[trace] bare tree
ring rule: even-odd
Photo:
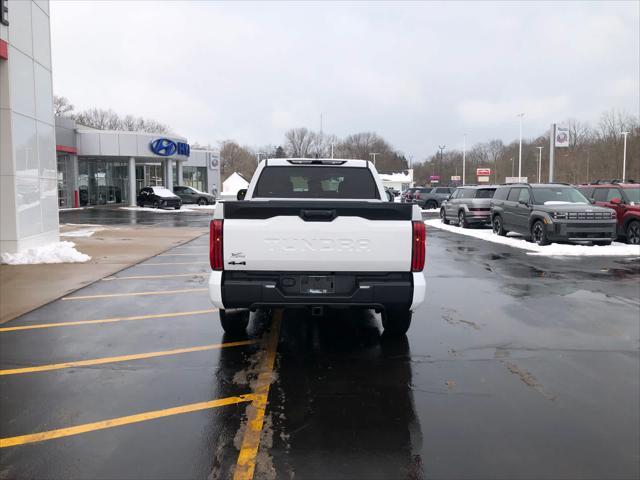
[[[243,147],[233,140],[227,140],[220,143],[221,172],[223,181],[236,171],[249,180],[253,174],[257,165],[257,160],[256,156],[249,148]]]
[[[62,96],[54,95],[53,100],[54,113],[55,117],[64,116],[71,113],[74,109],[74,107],[67,98]]]
[[[290,157],[299,158],[306,158],[311,157],[314,152],[312,151],[315,144],[317,135],[313,132],[304,127],[300,128],[295,128],[290,130],[285,133],[285,142],[286,148]]]

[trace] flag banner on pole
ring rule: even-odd
[[[556,129],[555,142],[555,147],[569,147],[569,129],[565,127],[558,126]]]

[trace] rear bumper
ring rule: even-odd
[[[313,272],[253,272],[231,271],[219,272],[213,271],[209,280],[209,292],[212,303],[219,308],[254,308],[270,306],[332,306],[376,308],[409,308],[413,311],[424,302],[426,283],[422,272],[412,273],[336,272],[331,274],[335,279],[335,294],[300,294],[300,276],[314,274]],[[318,272],[317,275],[327,275],[327,272]]]

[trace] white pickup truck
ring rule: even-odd
[[[425,226],[417,205],[390,202],[374,166],[366,160],[310,159],[268,159],[260,162],[247,190],[239,193],[239,201],[218,202],[211,222],[210,241],[210,260],[212,271],[209,281],[209,292],[212,303],[218,308],[223,329],[231,334],[246,330],[250,310],[273,306],[310,308],[313,314],[321,314],[324,307],[349,307],[374,309],[381,313],[385,332],[404,335],[411,324],[412,312],[424,301],[425,279],[422,272],[425,261]]]

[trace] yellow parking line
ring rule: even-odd
[[[150,265],[154,266],[165,265],[188,265],[205,264],[209,264],[208,260],[202,262],[176,262],[154,263],[143,263],[136,265],[139,266],[145,266]]]
[[[245,340],[220,344],[214,344],[163,351],[149,352],[145,353],[101,358],[87,360],[83,360],[21,368],[0,370],[0,376],[30,373],[57,370],[76,367],[82,367],[144,359],[175,355],[224,348],[254,344],[256,340]]]
[[[169,290],[161,291],[137,292],[128,293],[106,294],[91,295],[83,296],[79,296],[63,297],[62,300],[76,300],[97,299],[102,298],[123,297],[134,296],[157,295],[164,295],[178,293],[200,292],[209,290],[206,288],[196,288],[192,289]]]
[[[204,314],[213,313],[217,311],[217,309],[208,309],[206,310],[201,310],[169,313],[122,317],[116,317],[104,319],[88,320],[40,324],[0,328],[0,332],[5,332],[47,328],[73,326],[95,324],[112,323],[123,321],[132,321],[150,319],[179,317]]]
[[[178,274],[154,275],[123,276],[119,277],[106,277],[102,279],[102,281],[125,280],[151,279],[170,278],[179,277],[202,276],[206,276],[210,274],[207,272],[194,272],[196,273]]]
[[[263,426],[270,386],[273,379],[273,371],[282,319],[282,310],[278,309],[274,314],[271,330],[266,342],[267,354],[261,366],[252,402],[247,410],[247,421],[234,473],[234,480],[249,480],[253,478],[258,451],[260,444],[260,438]]]
[[[79,425],[72,427],[51,430],[38,433],[4,438],[0,438],[0,448],[15,446],[55,439],[105,429],[152,420],[175,415],[193,412],[245,402],[253,400],[253,394],[249,394],[196,403],[165,409],[152,411],[90,423]]]

